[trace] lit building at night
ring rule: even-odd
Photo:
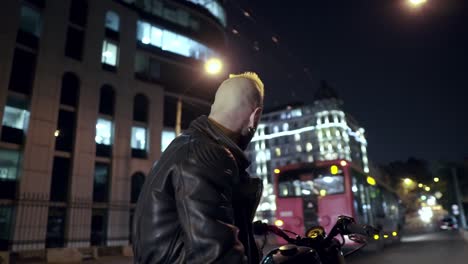
[[[182,109],[181,128],[185,129],[194,118],[209,111],[210,101],[222,76],[207,76],[204,72],[205,61],[216,57],[224,60],[226,15],[219,1],[187,0],[22,0],[5,0],[0,9],[0,21],[3,26],[0,35],[0,163],[0,251],[37,250],[47,248],[103,246],[123,246],[131,243],[131,226],[134,207],[146,175],[175,135],[176,109]]]
[[[338,97],[335,91],[323,81],[321,87],[315,92],[313,105],[293,104],[275,109],[264,114],[255,136],[246,153],[252,161],[250,168],[250,173],[263,179],[264,185],[263,199],[260,203],[257,216],[266,219],[273,219],[275,209],[275,197],[272,183],[275,168],[294,163],[341,159],[349,161],[361,167],[364,172],[369,172],[369,163],[367,155],[367,141],[365,137],[365,131],[350,114],[344,112],[342,108],[342,102]]]

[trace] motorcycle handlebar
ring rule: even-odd
[[[276,226],[272,225],[269,225],[260,221],[257,221],[253,223],[253,231],[255,235],[263,235],[269,232],[273,233],[281,237],[288,242],[294,242],[294,239],[290,238],[285,232]]]
[[[378,234],[378,230],[377,230],[372,227],[368,225],[362,225],[354,223],[350,223],[346,225],[345,230],[347,234],[357,234],[369,237],[371,237],[376,234]]]

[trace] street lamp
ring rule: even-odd
[[[215,75],[220,73],[222,71],[223,65],[222,61],[218,58],[209,58],[205,63],[205,72],[211,75]]]
[[[426,3],[428,1],[426,0],[409,0],[410,5],[412,5],[414,7],[418,7]]]
[[[433,182],[437,182],[436,183],[440,181],[441,180],[437,177],[436,176],[433,180],[435,181]]]
[[[406,185],[410,185],[414,182],[409,178],[405,178],[404,180],[404,184]]]

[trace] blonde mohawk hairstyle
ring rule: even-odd
[[[250,80],[253,81],[260,94],[260,95],[263,100],[264,94],[264,85],[260,78],[259,77],[255,72],[243,72],[245,73],[237,74],[231,74],[229,75],[229,79],[238,78],[245,78]]]

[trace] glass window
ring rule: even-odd
[[[102,63],[104,63],[113,66],[117,66],[118,58],[118,46],[106,40],[105,39],[103,43],[102,54]]]
[[[226,16],[224,10],[221,5],[217,2],[213,0],[186,0],[188,1],[197,4],[201,6],[207,10],[215,17],[220,21],[222,25],[226,26]]]
[[[0,149],[0,181],[9,180],[17,180],[18,176],[20,161],[21,156],[19,152],[15,150],[10,150]]]
[[[134,98],[133,113],[133,120],[135,121],[144,122],[148,122],[148,101],[147,97],[141,94],[137,94]]]
[[[109,197],[109,186],[110,172],[110,168],[108,164],[102,163],[96,163],[95,166],[94,178],[93,191],[93,202],[107,202]]]
[[[147,129],[143,127],[134,126],[133,128],[132,126],[131,144],[131,148],[136,149],[145,150],[147,147],[147,133],[146,131]]]
[[[164,151],[169,145],[176,136],[174,131],[165,130],[165,132],[163,129],[162,133],[161,150],[162,151]]]
[[[112,143],[112,121],[102,118],[98,118],[96,126],[96,131],[95,142],[98,144],[111,145]]]
[[[165,50],[173,52],[177,54],[182,55],[188,57],[190,56],[190,46],[192,45],[191,40],[185,37],[169,31],[165,31],[162,45],[162,49]]]
[[[112,11],[107,11],[105,21],[105,26],[106,28],[111,30],[117,32],[119,31],[120,23],[120,19],[117,13],[116,13]]]
[[[84,35],[84,31],[79,29],[74,28],[69,26],[68,28],[66,42],[65,51],[65,55],[68,57],[81,61],[83,55]]]
[[[76,113],[65,110],[60,110],[58,118],[57,129],[55,133],[56,140],[55,149],[62,151],[67,151],[71,152],[73,149],[75,136],[76,122]]]
[[[36,36],[36,37],[40,37],[41,32],[42,24],[41,14],[36,10],[28,6],[23,6],[21,7],[20,16],[20,23],[19,27],[22,31],[27,32]]]
[[[71,107],[76,107],[78,106],[78,102],[79,90],[80,82],[77,76],[73,73],[68,72],[63,75],[62,80],[62,84],[60,96],[60,103],[64,105],[73,106]]]
[[[66,208],[52,207],[49,208],[47,228],[46,248],[59,248],[64,246],[65,242],[65,234],[66,212]]]
[[[10,78],[9,89],[21,93],[26,94],[30,94],[32,89],[35,76],[36,60],[36,55],[32,53],[26,51],[16,47],[14,54],[13,61]]]
[[[137,26],[137,39],[144,44],[149,44],[153,46],[158,47],[164,50],[168,51],[187,57],[191,57],[197,59],[207,59],[215,53],[209,49],[205,46],[189,38],[167,30],[152,25],[146,22],[138,21]]]
[[[86,25],[88,8],[87,0],[72,0],[71,3],[69,17],[70,22],[83,27]]]
[[[0,149],[0,199],[16,199],[16,192],[17,188],[16,183],[19,176],[19,171],[21,164],[21,152],[14,150],[6,150]],[[0,234],[1,237],[1,231]]]
[[[279,178],[279,185],[278,183],[279,193],[278,191],[280,197],[292,197],[313,195],[317,195],[323,196],[344,193],[344,177],[341,171],[337,172],[340,174],[331,174],[329,168],[317,168],[315,169],[306,169],[287,171],[281,174]]]
[[[157,27],[153,26],[154,27],[151,27],[150,35],[150,39],[149,43],[154,46],[158,47],[162,47],[162,42],[163,30]]]
[[[112,86],[106,84],[102,86],[100,94],[99,109],[99,113],[108,115],[112,116],[114,115],[114,111],[115,95],[114,90]]]
[[[90,242],[92,246],[103,246],[106,244],[107,236],[107,230],[108,214],[107,209],[93,209],[92,211],[91,230],[91,240]]]
[[[143,54],[137,53],[135,60],[135,73],[137,78],[151,81],[160,79],[161,65],[157,59],[155,59]]]
[[[0,250],[3,251],[8,251],[9,249],[9,245],[11,238],[10,236],[12,228],[12,224],[13,208],[10,206],[0,206]]]
[[[14,128],[25,131],[28,129],[29,121],[30,114],[28,110],[23,109],[17,106],[13,106],[7,105],[6,104],[3,119],[3,123],[2,121],[3,126]]]
[[[50,200],[56,202],[66,202],[68,194],[69,184],[69,178],[71,170],[70,165],[70,158],[54,157],[53,165],[52,176],[50,191]]]

